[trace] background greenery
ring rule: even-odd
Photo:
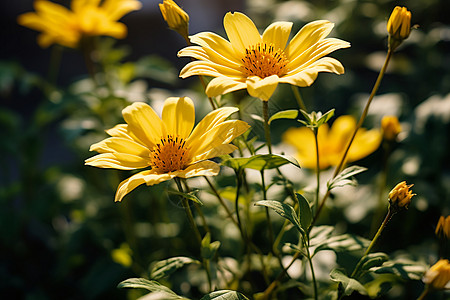
[[[148,101],[157,108],[167,96],[187,95],[194,99],[199,119],[210,109],[197,79],[180,80],[177,73],[187,61],[176,58],[176,52],[184,46],[181,38],[167,29],[158,11],[152,10],[145,19],[142,13],[123,18],[130,31],[128,39],[118,42],[105,38],[100,41],[99,59],[105,70],[104,86],[96,89],[88,76],[80,53],[58,47],[42,50],[35,45],[36,33],[15,24],[16,13],[3,9],[0,70],[0,294],[13,299],[123,299],[136,297],[140,291],[116,289],[117,284],[125,278],[146,276],[152,262],[175,256],[197,256],[198,250],[178,198],[167,194],[168,182],[152,187],[139,187],[120,203],[113,203],[116,186],[131,173],[84,166],[84,160],[93,155],[87,151],[91,144],[106,137],[103,131],[122,121],[120,111],[132,101]],[[336,107],[336,115],[353,114],[358,118],[383,61],[387,40],[384,24],[395,5],[406,5],[412,12],[412,23],[420,25],[395,55],[370,112],[366,127],[378,127],[382,116],[388,114],[398,115],[404,130],[389,159],[389,170],[384,195],[398,182],[404,180],[415,185],[413,189],[416,194],[410,209],[392,220],[376,247],[397,257],[404,255],[428,265],[436,261],[438,248],[434,230],[439,216],[449,214],[450,183],[450,25],[449,20],[450,2],[434,0],[390,1],[283,1],[253,0],[241,7],[255,22],[259,28],[264,28],[274,20],[294,21],[294,33],[310,20],[329,19],[337,24],[331,35],[351,42],[352,47],[332,54],[347,68],[345,75],[320,74],[313,87],[300,89],[309,110],[327,111]],[[336,226],[342,232],[352,232],[371,239],[379,191],[379,177],[383,152],[382,148],[357,164],[370,168],[358,177],[361,193],[338,191],[334,194],[319,223]],[[216,203],[204,192],[199,195],[207,203],[203,208],[215,240],[221,241],[220,253],[222,257],[235,255],[239,236],[226,226],[227,221]],[[204,276],[196,268],[183,268],[172,276],[169,284],[175,292],[198,298]],[[243,118],[254,125],[253,134],[263,137],[263,128],[249,115],[260,112],[254,100],[247,97],[245,91],[223,97],[224,103],[240,105]],[[395,286],[386,299],[410,299],[418,296],[424,285],[416,279]],[[272,114],[280,109],[297,108],[289,86],[280,86],[270,104]],[[294,121],[277,121],[272,129],[275,145],[280,142],[281,133],[289,127],[299,125]],[[295,183],[296,189],[308,191],[310,170],[303,170],[303,175]],[[263,245],[265,235],[257,236],[264,218],[256,215],[254,221],[255,238]],[[223,188],[234,184],[232,176],[222,176],[218,184]],[[201,28],[222,33],[221,22],[223,15],[218,15],[217,28]],[[30,11],[32,7],[29,0],[28,6],[22,5],[16,12]],[[339,263],[345,266],[350,258],[337,256]],[[203,188],[204,182],[192,181],[192,187]],[[278,144],[276,151],[289,151],[285,146]],[[281,226],[282,220],[275,218],[275,226]],[[146,6],[157,6],[156,1],[149,1]],[[61,50],[62,61],[56,61]],[[256,292],[265,287],[254,286]],[[232,11],[238,7],[225,7]],[[194,20],[198,29],[200,21]]]

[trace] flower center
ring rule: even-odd
[[[166,173],[170,172],[184,169],[187,165],[189,157],[189,147],[186,146],[186,141],[179,137],[174,137],[169,134],[166,138],[161,138],[160,143],[156,144],[150,154],[152,168],[156,169],[162,173]]]
[[[286,66],[288,61],[284,52],[282,49],[275,50],[274,44],[259,43],[246,49],[246,54],[242,60],[244,69],[246,76],[257,76],[263,78],[273,75],[277,75],[280,77],[287,73]]]

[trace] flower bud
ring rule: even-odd
[[[396,139],[397,135],[401,132],[401,126],[397,117],[395,116],[386,116],[382,118],[381,122],[381,126],[383,133],[383,138],[388,141],[392,141]]]
[[[160,10],[162,14],[164,19],[167,23],[170,29],[177,31],[182,37],[189,41],[189,35],[188,31],[189,21],[189,15],[182,9],[172,0],[164,0],[162,4],[159,4]]]
[[[446,259],[441,259],[428,270],[425,274],[422,280],[425,284],[429,285],[433,289],[445,289],[450,287],[450,262]]]
[[[411,13],[406,7],[402,7],[396,6],[393,11],[388,21],[387,26],[387,30],[389,34],[389,47],[393,50],[399,46],[402,42],[404,40],[409,37],[411,29]]]
[[[397,211],[404,208],[407,209],[411,201],[411,199],[414,195],[410,189],[413,185],[414,184],[408,185],[407,186],[406,181],[403,181],[395,186],[390,192],[388,196],[390,204],[394,209],[394,211]]]
[[[441,239],[443,239],[450,240],[450,215],[445,218],[442,215],[439,219],[435,232],[436,236],[437,236]]]

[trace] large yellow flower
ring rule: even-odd
[[[320,169],[338,165],[342,157],[346,147],[356,127],[356,121],[352,116],[346,115],[340,117],[335,120],[331,128],[326,124],[321,125],[318,130],[319,158]],[[316,150],[314,134],[310,128],[304,127],[290,128],[283,135],[283,140],[297,149],[297,158],[301,165],[306,168],[316,168]],[[360,128],[357,133],[348,153],[347,158],[347,162],[355,161],[364,158],[376,150],[379,146],[382,139],[382,135],[381,131],[376,129],[368,130]]]
[[[203,75],[215,77],[208,85],[206,91],[207,95],[211,97],[246,88],[250,95],[266,101],[270,98],[279,83],[286,83],[303,87],[311,85],[315,80],[319,72],[331,72],[342,75],[344,69],[341,63],[335,59],[325,56],[336,50],[351,46],[348,42],[334,38],[325,38],[330,32],[334,25],[328,21],[323,20],[307,23],[288,43],[292,22],[276,22],[270,25],[261,36],[252,20],[242,13],[237,12],[226,14],[224,18],[224,27],[229,41],[212,32],[202,32],[190,37],[191,42],[200,46],[191,46],[183,49],[177,54],[182,57],[191,57],[198,60],[189,63],[181,70],[180,77],[184,78],[194,75]]]
[[[128,170],[150,168],[134,175],[120,183],[114,201],[121,201],[124,196],[141,184],[153,185],[176,177],[187,178],[197,176],[213,176],[218,174],[220,168],[215,162],[207,160],[220,155],[228,154],[235,150],[235,146],[229,144],[233,139],[246,131],[250,126],[241,120],[226,120],[230,115],[238,110],[237,108],[225,107],[212,111],[194,128],[195,116],[194,106],[192,100],[186,97],[171,97],[165,101],[161,119],[148,104],[137,102],[125,108],[122,112],[126,124],[120,124],[106,131],[111,137],[92,145],[90,150],[101,153],[86,160],[85,164],[98,167]]]
[[[18,18],[18,23],[22,25],[41,32],[38,38],[38,43],[41,47],[45,48],[55,43],[72,48],[76,48],[82,36],[97,36],[102,35],[111,36],[117,38],[124,38],[127,33],[127,28],[124,24],[117,21],[126,14],[130,12],[141,8],[141,3],[136,0],[72,0],[70,10],[63,6],[46,0],[35,0],[34,5],[36,12],[30,12],[22,14]]]

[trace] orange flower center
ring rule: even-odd
[[[257,76],[263,78],[273,75],[277,75],[280,77],[287,73],[286,66],[288,61],[284,52],[282,49],[275,50],[274,44],[259,43],[246,49],[246,54],[242,60],[245,74],[247,77],[252,76]]]
[[[156,169],[162,173],[168,173],[173,171],[182,170],[186,167],[188,162],[189,156],[189,147],[186,146],[186,141],[179,137],[174,137],[169,134],[166,138],[161,138],[160,143],[156,144],[150,154],[152,168]]]

